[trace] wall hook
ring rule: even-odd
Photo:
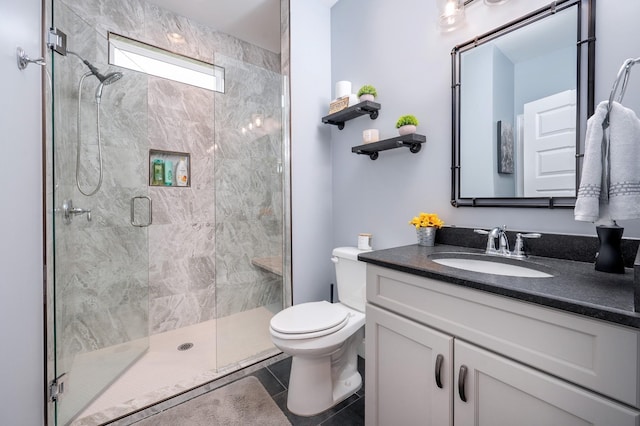
[[[35,59],[31,59],[21,47],[17,47],[16,51],[17,63],[18,69],[22,70],[26,69],[29,64],[32,63],[42,66],[46,65],[44,58]]]

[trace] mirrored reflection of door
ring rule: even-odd
[[[142,197],[132,204],[132,198],[148,196],[147,90],[146,77],[107,65],[106,36],[60,1],[53,0],[53,26],[67,33],[67,55],[52,54],[53,106],[48,119],[52,120],[53,219],[55,375],[62,378],[64,389],[56,403],[56,425],[67,425],[81,414],[94,399],[147,350],[149,343],[148,227],[131,225],[146,224],[149,206]],[[95,75],[84,61],[92,64],[100,75]]]
[[[225,68],[225,93],[215,93],[215,135],[216,145],[215,168],[216,204],[215,222],[216,330],[216,364],[218,371],[225,371],[251,359],[260,358],[277,353],[269,334],[269,322],[272,316],[283,308],[283,262],[284,242],[283,181],[285,174],[282,157],[283,147],[283,114],[282,101],[283,79],[280,74],[221,55],[216,55],[215,64]]]
[[[568,90],[524,104],[524,197],[553,197],[562,196],[571,197],[575,196],[575,142],[576,90]]]

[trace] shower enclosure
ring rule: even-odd
[[[268,320],[290,302],[290,269],[287,262],[288,208],[286,183],[289,179],[285,85],[280,70],[280,56],[199,25],[144,1],[53,1],[47,6],[48,23],[66,36],[66,55],[52,52],[48,66],[52,77],[47,116],[47,176],[49,295],[49,376],[58,380],[50,389],[55,407],[54,424],[97,424],[162,399],[277,353],[269,338]],[[224,93],[217,92],[111,65],[108,33],[135,39],[166,52],[224,67]],[[153,152],[190,159],[189,186],[153,186],[150,171]],[[118,396],[124,379],[150,385]],[[183,34],[181,42],[166,35]]]

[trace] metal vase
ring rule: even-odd
[[[417,235],[418,245],[423,246],[427,246],[431,247],[435,245],[436,227],[424,227],[422,228],[417,228]]]

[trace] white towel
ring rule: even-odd
[[[640,121],[633,110],[627,108],[616,102],[612,103],[608,128],[605,122],[608,102],[604,101],[598,105],[594,114],[587,122],[587,126],[584,158],[581,179],[574,211],[575,220],[594,222],[598,224],[610,224],[614,221],[640,218]]]

